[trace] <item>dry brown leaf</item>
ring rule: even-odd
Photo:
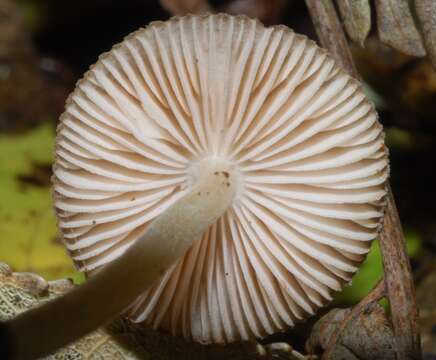
[[[367,360],[387,360],[394,359],[394,352],[393,348],[394,338],[392,330],[389,325],[382,307],[377,303],[371,303],[363,311],[349,319],[348,319],[352,309],[333,309],[316,323],[308,340],[306,345],[309,352],[314,353],[321,351],[325,351],[329,345],[331,338],[342,325],[344,321],[348,321],[342,332],[338,334],[338,337],[330,354],[332,359]]]
[[[15,273],[5,263],[0,263],[0,321],[5,321],[30,308],[39,304],[50,300],[59,295],[64,293],[73,287],[72,281],[66,280],[61,280],[48,282],[40,276],[32,273]],[[143,358],[144,352],[140,352],[140,348],[132,346],[129,348],[126,342],[121,343],[105,329],[99,329],[91,334],[45,358],[48,359],[89,359],[93,358],[127,360],[138,360]],[[61,324],[58,326],[68,326],[68,324]]]
[[[415,0],[415,5],[416,13],[422,28],[422,32],[424,39],[424,43],[429,57],[431,61],[434,68],[436,69],[436,0]]]
[[[122,319],[118,319],[106,328],[102,328],[69,345],[44,359],[50,360],[85,359],[106,359],[129,360],[149,359],[158,360],[222,360],[277,360],[281,359],[292,360],[310,359],[295,351],[290,345],[284,343],[277,343],[263,346],[254,342],[237,343],[226,346],[219,345],[209,346],[187,342],[181,338],[156,331],[143,325],[138,325]],[[70,290],[74,286],[71,281],[65,279],[48,282],[40,276],[32,273],[14,273],[7,264],[0,262],[0,321],[5,321],[12,318],[34,306],[50,300]],[[69,326],[60,322],[59,326]]]
[[[426,52],[420,35],[414,22],[409,5],[408,0],[376,0],[377,21],[379,37],[380,37],[381,41],[406,54],[420,57],[425,56]]]
[[[338,7],[347,33],[352,40],[358,43],[363,46],[371,27],[371,10],[369,0],[337,0]]]

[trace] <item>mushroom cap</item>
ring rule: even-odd
[[[332,295],[351,280],[379,232],[384,210],[388,162],[382,129],[373,106],[363,94],[360,83],[344,72],[327,53],[313,42],[283,26],[265,27],[257,21],[246,17],[220,14],[178,17],[165,22],[155,22],[133,33],[98,60],[78,83],[68,100],[58,128],[54,172],[55,206],[64,243],[78,268],[90,275],[118,257],[142,235],[152,220],[188,192],[196,176],[201,176],[201,163],[216,156],[234,165],[238,173],[239,185],[233,204],[225,213],[164,276],[142,295],[128,311],[130,318],[203,343],[229,342],[265,336],[283,330],[308,317],[332,299]]]

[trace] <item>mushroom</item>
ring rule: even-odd
[[[332,299],[333,294],[350,282],[381,228],[388,164],[383,132],[374,109],[362,91],[360,83],[344,72],[327,53],[313,42],[283,26],[266,27],[248,17],[220,14],[177,17],[164,22],[153,22],[147,28],[136,31],[101,57],[78,84],[68,100],[58,128],[53,182],[55,206],[64,243],[78,268],[90,277],[87,282],[62,298],[16,319],[11,325],[13,332],[36,330],[38,352],[52,350],[38,343],[49,337],[56,347],[88,331],[124,310],[127,317],[202,343],[225,343],[261,337],[286,329],[307,318]],[[43,319],[52,316],[65,319],[67,330],[57,331]]]

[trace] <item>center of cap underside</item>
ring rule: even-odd
[[[243,186],[241,173],[238,166],[234,163],[217,156],[213,156],[209,157],[206,157],[196,161],[192,162],[188,169],[187,184],[189,189],[191,189],[197,184],[207,177],[206,175],[212,173],[218,173],[222,175],[230,181],[234,182],[235,190],[235,199],[241,195]]]

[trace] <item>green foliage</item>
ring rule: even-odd
[[[341,305],[349,305],[357,303],[360,300],[372,289],[383,276],[382,258],[378,240],[373,242],[371,249],[366,260],[357,274],[353,278],[351,286],[346,287],[343,292],[340,292],[334,301]],[[408,253],[411,258],[417,256],[422,246],[422,240],[418,233],[409,229],[405,234]]]
[[[82,277],[75,270],[62,244],[58,241],[55,216],[52,207],[52,200],[50,188],[50,170],[53,159],[54,132],[50,124],[45,124],[25,134],[12,136],[0,135],[0,260],[10,264],[17,271],[34,271],[49,279],[55,279],[65,277],[73,277],[76,281]]]

